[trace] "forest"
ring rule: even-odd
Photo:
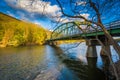
[[[47,34],[45,29],[40,26],[37,25],[29,22],[22,21],[7,15],[2,13],[0,13],[0,47],[6,47],[11,46],[16,47],[20,46],[35,45],[40,45],[44,44],[46,37],[47,39]]]

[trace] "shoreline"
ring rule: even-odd
[[[34,46],[43,46],[45,44],[26,44],[24,45],[14,46],[10,45],[6,46],[0,45],[0,48],[4,48],[11,47],[12,48],[13,47],[14,48],[21,47]]]

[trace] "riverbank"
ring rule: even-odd
[[[0,48],[5,48],[9,47],[13,48],[16,47],[14,48],[21,47],[27,47],[32,46],[30,47],[35,46],[43,46],[45,44],[40,44],[28,43],[30,44],[26,44],[17,46],[7,45],[9,46],[0,45]]]

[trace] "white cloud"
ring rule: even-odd
[[[83,19],[79,18],[70,18],[68,19],[66,18],[65,22],[66,22],[70,21],[68,22],[75,21],[85,21]],[[89,19],[89,16],[91,16],[87,13],[82,14],[80,15],[84,17],[87,19]],[[64,18],[63,17],[63,19],[64,19]]]
[[[90,15],[91,14],[85,13],[80,15],[83,16],[88,19]]]
[[[7,3],[12,7],[25,10],[26,11],[36,13],[43,14],[49,16],[56,16],[56,14],[62,15],[59,13],[60,8],[56,5],[51,5],[51,3],[50,2],[46,2],[39,0],[6,0]]]
[[[40,25],[41,25],[39,21],[34,21],[35,24]]]
[[[79,1],[78,0],[77,5],[85,6],[86,4],[86,2],[84,1]]]
[[[35,13],[49,17],[56,21],[58,21],[62,14],[60,11],[60,7],[59,9],[58,5],[51,5],[51,3],[50,2],[46,2],[39,0],[5,0],[11,7],[19,9],[22,9],[30,13],[29,15],[31,18],[34,17]],[[20,12],[20,17],[21,15],[22,19],[28,19],[26,18],[25,18],[25,14],[21,13]],[[89,14],[82,14],[82,16],[84,16],[86,18],[90,17],[89,16]],[[82,1],[77,3],[79,4],[80,5],[87,3]],[[66,20],[65,21],[63,17],[61,20],[64,20],[66,23],[68,20],[69,19]]]

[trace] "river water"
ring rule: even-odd
[[[95,59],[86,59],[85,55],[86,47],[83,42],[82,47],[81,45],[76,48],[73,49],[69,48],[70,49],[64,47],[66,46],[61,45],[61,48],[49,46],[49,45],[41,46],[23,47],[13,48],[7,47],[9,48],[0,48],[0,80],[105,80],[105,75],[101,69],[102,67],[102,62],[100,57],[97,58],[99,59],[93,58]],[[99,53],[100,49],[98,46],[98,51]],[[117,58],[114,58],[114,62],[116,59]]]

